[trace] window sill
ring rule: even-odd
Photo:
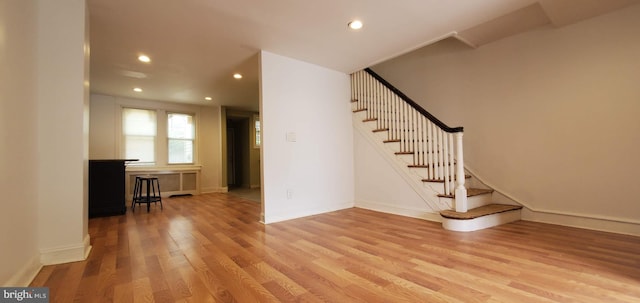
[[[171,171],[200,171],[203,165],[178,165],[156,166],[144,166],[142,165],[138,166],[134,166],[130,165],[126,167],[126,171],[135,172],[146,172],[150,171],[154,172]]]

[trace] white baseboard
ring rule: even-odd
[[[587,217],[583,215],[531,210],[526,207],[522,209],[522,220],[566,226],[601,231],[638,236],[640,236],[640,224],[632,222],[625,222],[612,219],[598,218]]]
[[[259,184],[255,185],[254,183],[254,185],[250,185],[250,188],[253,189],[257,189],[261,187],[261,185]]]
[[[353,203],[344,203],[340,204],[337,204],[326,207],[311,209],[307,209],[289,210],[285,213],[278,213],[269,215],[265,214],[262,221],[264,224],[268,224],[306,217],[314,215],[326,213],[354,207]]]
[[[40,256],[36,255],[31,258],[28,262],[23,265],[21,269],[12,276],[2,287],[28,287],[29,285],[41,269],[43,265],[40,261]]]
[[[90,237],[87,233],[82,243],[75,245],[45,249],[41,249],[40,262],[44,265],[49,265],[66,263],[86,260],[89,254],[91,249],[90,241]]]
[[[386,213],[409,217],[421,219],[429,221],[437,222],[441,222],[442,218],[439,213],[432,212],[422,209],[414,209],[389,205],[375,202],[365,201],[356,201],[355,207]]]
[[[201,189],[201,193],[205,194],[206,193],[224,193],[228,192],[228,187],[206,187],[208,188],[203,188]]]

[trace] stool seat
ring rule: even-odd
[[[147,204],[147,211],[150,212],[150,204],[160,202],[161,209],[163,209],[162,201],[159,183],[157,177],[149,176],[136,176],[132,201],[132,211],[134,211],[136,204]],[[146,190],[143,190],[143,186],[144,186]]]

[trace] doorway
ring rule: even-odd
[[[246,117],[233,117],[227,116],[227,182],[229,191],[239,188],[250,188],[250,148],[249,129],[250,119]]]

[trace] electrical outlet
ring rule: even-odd
[[[286,134],[286,141],[289,142],[296,142],[296,133],[294,132],[289,132],[287,133]]]
[[[292,199],[292,197],[293,193],[291,189],[288,189],[287,192],[287,199]]]

